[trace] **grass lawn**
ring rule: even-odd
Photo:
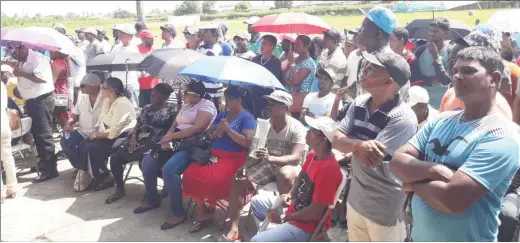
[[[136,20],[106,19],[100,19],[98,20],[86,20],[82,21],[76,20],[65,20],[60,23],[65,25],[69,33],[73,33],[74,30],[83,27],[103,28],[107,30],[108,34],[111,35],[110,27],[111,29],[115,23],[129,23],[134,24]],[[436,12],[434,17],[445,17],[449,19],[454,19],[463,21],[472,27],[476,19],[480,19],[481,23],[485,22],[490,18],[492,14],[503,9],[493,9],[489,10],[473,10],[474,14],[473,16],[469,16],[467,11],[454,11]],[[342,32],[343,28],[355,28],[361,25],[364,16],[360,15],[355,16],[321,16],[330,26],[335,28]],[[415,19],[432,18],[432,12],[418,12],[416,13],[398,13],[397,16],[399,25],[404,26]],[[228,36],[231,37],[235,34],[246,29],[246,25],[241,22],[244,20],[216,20],[212,22],[222,21],[227,23],[229,27]],[[165,23],[161,22],[146,22],[152,32],[157,36],[155,46],[160,46],[161,41],[160,36],[161,31],[159,27]],[[178,27],[177,30],[179,39],[184,40],[182,33],[183,27]],[[47,27],[52,27],[53,23],[51,22],[38,24]],[[201,22],[201,25],[207,24],[210,22]],[[8,26],[11,27],[21,27],[19,26]]]

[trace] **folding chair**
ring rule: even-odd
[[[342,180],[336,192],[335,197],[334,203],[330,205],[326,208],[324,213],[320,220],[318,225],[317,225],[316,229],[309,239],[310,240],[307,241],[312,242],[316,241],[316,238],[322,229],[325,221],[328,215],[334,208],[341,195],[343,189],[347,181],[347,176],[345,172],[341,170],[342,176]],[[330,241],[327,234],[325,232],[324,236],[324,240],[326,241]]]
[[[29,168],[35,167],[38,175],[39,173],[38,160],[34,157],[36,157],[35,150],[35,146],[25,143],[22,138],[18,143],[12,146],[12,152],[15,157],[15,163],[16,167],[21,170]],[[28,117],[20,118],[20,128],[11,132],[12,139],[16,138],[20,138],[30,132],[32,125],[32,118]],[[24,153],[29,151],[31,158],[27,158],[27,157]],[[17,160],[16,158],[22,158],[20,159]]]

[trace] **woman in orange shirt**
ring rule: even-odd
[[[440,104],[439,112],[447,111],[460,110],[464,110],[464,103],[460,99],[456,97],[454,88],[452,86],[444,95],[441,101],[441,106]],[[507,100],[498,92],[497,92],[495,100],[495,104],[500,111],[507,117],[512,120],[512,111]]]

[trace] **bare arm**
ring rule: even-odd
[[[295,66],[291,66],[289,69],[291,79],[287,79],[289,84],[294,85],[298,85],[309,75],[310,71],[309,69],[305,68],[300,68],[297,72]]]
[[[355,146],[363,142],[363,141],[355,139],[350,138],[341,132],[337,131],[333,139],[333,148],[343,153],[350,153],[354,152],[355,148]]]
[[[238,144],[243,147],[249,148],[251,145],[254,134],[254,130],[248,129],[242,130],[240,134],[232,129],[228,130],[230,131],[226,131],[226,132],[230,137],[232,140]]]
[[[330,118],[335,121],[337,120],[339,113],[339,109],[341,108],[339,108],[341,101],[342,100],[335,99],[335,101],[334,101],[330,115]]]
[[[292,154],[278,157],[274,156],[268,156],[267,161],[268,159],[268,163],[271,163],[279,166],[292,165],[298,165],[303,155],[305,149],[305,145],[301,144],[293,144]]]
[[[53,79],[53,83],[56,83],[57,79],[60,74],[64,69],[63,67],[59,66],[58,66],[54,65],[56,66],[51,66],[52,73]]]
[[[192,137],[198,133],[204,132],[206,129],[210,124],[213,117],[214,116],[210,113],[205,111],[199,111],[196,116],[194,125],[188,128],[178,132],[174,133],[169,137],[169,141],[179,139]]]
[[[438,181],[432,181],[424,183],[416,183],[412,184],[412,188],[416,195],[426,202],[429,206],[443,213],[452,214],[461,213],[470,208],[473,204],[475,202],[488,193],[487,189],[468,175],[461,171],[457,171],[448,182]]]
[[[288,221],[305,221],[320,220],[324,213],[327,208],[327,205],[324,205],[318,202],[312,202],[309,206],[302,209],[286,215],[285,219],[283,220]]]

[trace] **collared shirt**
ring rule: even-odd
[[[107,54],[111,52],[112,46],[108,40],[104,39],[103,40],[102,42],[101,42],[103,50],[104,53]]]
[[[86,40],[84,40],[79,43],[78,42],[78,46],[81,50],[85,51],[87,47],[90,43],[89,41],[85,39]]]
[[[95,131],[95,126],[99,119],[101,112],[102,106],[105,100],[103,96],[101,91],[100,91],[93,106],[92,105],[88,94],[79,94],[77,102],[75,106],[72,110],[73,114],[79,116],[79,120],[78,122],[79,126],[79,130],[85,134]]]
[[[113,71],[111,74],[112,77],[116,77],[120,79],[123,83],[125,85],[131,86],[135,90],[139,90],[138,74],[137,71],[129,71],[128,73],[128,77],[126,71]],[[112,53],[121,52],[130,52],[139,53],[139,50],[135,44],[134,46],[131,42],[129,45],[125,47],[121,44],[114,46]]]
[[[331,68],[335,72],[336,76],[334,79],[334,84],[340,88],[341,88],[343,78],[344,78],[347,66],[347,60],[341,48],[337,47],[334,52],[330,55],[327,49],[323,50],[320,58],[319,67],[324,69]]]
[[[52,73],[50,64],[50,60],[41,53],[30,50],[28,50],[27,60],[20,64],[20,69],[25,72],[32,73],[37,77],[45,81],[45,83],[36,83],[32,81],[22,77],[18,77],[18,85],[17,87],[21,95],[24,100],[32,99],[47,93],[54,91],[54,86]]]
[[[104,101],[101,113],[100,118],[97,124],[100,132],[105,132],[107,126],[109,134],[107,138],[112,139],[116,138],[123,132],[132,129],[136,124],[136,115],[134,107],[131,101],[127,98],[125,96],[117,98],[111,105],[107,99]]]
[[[95,39],[86,47],[85,54],[85,55],[87,63],[89,63],[93,58],[99,54],[103,54],[104,53],[104,49],[102,43],[98,41],[100,40]]]

